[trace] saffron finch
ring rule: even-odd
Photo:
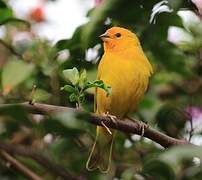
[[[152,67],[144,53],[141,46],[139,41],[136,35],[130,31],[124,28],[118,27],[113,27],[109,29],[102,35],[100,37],[104,42],[104,54],[102,57],[98,67],[97,80],[103,80],[105,84],[106,84],[112,88],[112,92],[108,97],[103,89],[97,88],[95,94],[95,112],[100,115],[109,114],[116,117],[120,119],[124,119],[128,113],[136,110],[138,104],[142,98],[148,86],[149,78],[153,71]],[[96,138],[89,157],[86,164],[86,168],[89,170],[99,169],[100,171],[105,173],[109,171],[110,168],[112,151],[113,141],[115,134],[115,130],[110,129],[111,133],[109,131],[107,127],[97,126],[96,133]]]

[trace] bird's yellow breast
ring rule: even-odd
[[[148,85],[148,81],[151,71],[151,66],[148,61],[141,49],[136,49],[141,52],[134,51],[134,47],[132,51],[125,51],[125,53],[121,52],[121,54],[117,53],[105,53],[102,58],[99,65],[97,78],[104,81],[105,84],[109,85],[112,89],[112,93],[107,97],[105,92],[101,89],[96,89],[96,97],[97,107],[96,112],[100,114],[109,112],[111,114],[121,118],[131,111],[134,111],[137,105],[146,91]]]

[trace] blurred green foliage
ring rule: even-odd
[[[0,0],[0,26],[5,28],[6,34],[0,43],[0,51],[2,58],[0,57],[0,104],[24,102],[31,99],[40,102],[51,104],[75,107],[75,101],[83,102],[84,90],[86,99],[83,108],[88,111],[93,111],[93,103],[94,87],[99,87],[110,93],[110,89],[101,81],[96,81],[97,60],[103,53],[103,48],[94,47],[102,42],[97,37],[111,26],[123,26],[135,32],[140,39],[145,53],[153,65],[155,72],[151,79],[147,94],[140,104],[138,110],[132,116],[145,120],[152,126],[176,138],[183,138],[188,136],[190,119],[184,109],[190,106],[202,107],[202,85],[201,81],[202,63],[201,55],[202,41],[202,23],[200,19],[195,23],[186,24],[179,15],[178,11],[183,9],[198,12],[192,1],[172,0],[160,2],[156,0],[138,0],[134,1],[124,0],[105,0],[98,6],[90,10],[87,14],[89,21],[76,29],[71,39],[60,40],[54,46],[47,40],[34,36],[29,22],[16,18],[11,7],[4,1]],[[85,170],[85,164],[89,151],[94,139],[95,127],[85,122],[86,116],[72,113],[62,113],[48,116],[30,115],[24,109],[17,106],[10,106],[6,107],[0,106],[0,139],[10,143],[26,145],[38,149],[43,149],[46,154],[77,176],[81,175],[91,180],[112,179],[121,179],[126,180],[135,179],[139,180],[146,179],[184,179],[189,180],[202,178],[201,158],[201,148],[190,146],[175,147],[168,150],[164,150],[156,144],[144,138],[139,138],[135,135],[126,135],[118,132],[113,155],[114,160],[110,174],[102,174],[97,171],[89,172]],[[57,177],[29,158],[15,157],[45,179],[56,179]],[[7,167],[6,162],[0,157],[0,179],[25,179],[21,173],[11,167]],[[168,31],[171,26],[178,27],[191,38],[191,40],[175,43],[168,41]],[[13,43],[12,29],[19,33],[24,30],[30,33],[31,40]],[[98,53],[88,61],[87,55],[90,49]],[[201,132],[194,133],[198,138],[202,139]],[[165,9],[155,13],[155,7],[161,8]],[[60,56],[65,52],[67,56]],[[199,160],[195,161],[197,156]]]

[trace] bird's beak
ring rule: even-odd
[[[106,33],[108,32],[105,32],[105,33],[99,36],[99,38],[100,38],[104,41],[105,41],[111,37]]]

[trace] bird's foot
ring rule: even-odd
[[[109,112],[107,112],[102,114],[104,115],[102,116],[110,118],[115,124],[116,122],[117,117],[109,114]],[[102,120],[101,122],[102,126],[106,129],[109,134],[112,135],[112,132],[111,131]]]
[[[139,126],[141,130],[141,134],[140,134],[142,138],[144,136],[145,130],[146,129],[148,128],[148,125],[145,123],[141,121],[137,122],[139,123]]]
[[[101,123],[102,125],[111,136],[112,134],[112,132],[111,131],[102,120]]]
[[[113,115],[110,115],[108,111],[105,113],[104,112],[104,116],[110,118],[115,124],[116,122],[117,117]]]

